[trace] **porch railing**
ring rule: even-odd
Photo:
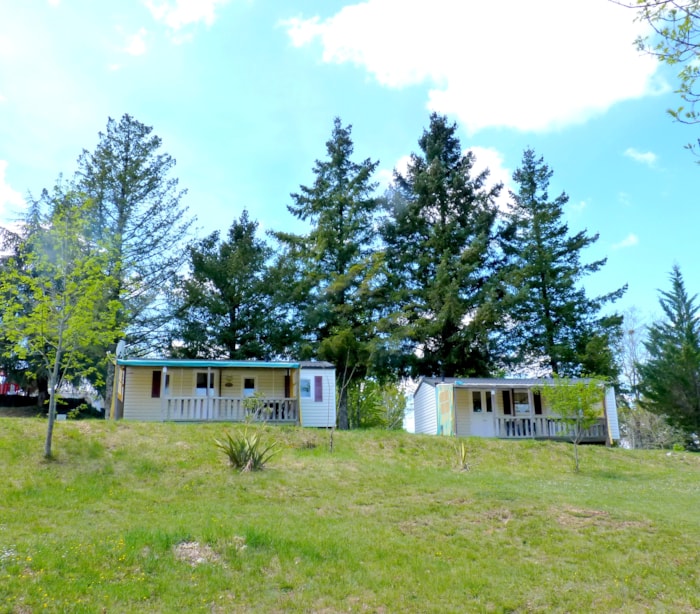
[[[496,417],[496,436],[502,438],[547,438],[570,439],[570,426],[560,419],[550,416],[522,417],[506,417]],[[605,420],[601,417],[597,423],[583,431],[582,441],[606,441]]]
[[[298,411],[297,400],[292,398],[266,398],[261,400],[259,408],[255,411],[247,409],[242,398],[189,396],[190,397],[168,397],[163,399],[162,410],[162,420],[167,421],[215,421],[242,422],[247,418],[257,421],[263,421],[294,424],[298,422]]]

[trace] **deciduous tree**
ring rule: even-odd
[[[0,294],[2,298],[2,319],[4,335],[12,343],[11,352],[20,358],[28,360],[48,373],[50,399],[48,424],[44,453],[47,458],[52,456],[52,438],[56,409],[56,393],[65,378],[99,375],[102,370],[94,362],[92,350],[95,346],[103,346],[119,334],[117,314],[121,304],[112,299],[115,280],[105,273],[112,258],[109,246],[85,240],[92,205],[79,194],[70,193],[47,214],[18,247],[17,254],[10,258],[0,273]]]
[[[567,426],[571,440],[574,445],[575,465],[575,471],[579,473],[579,452],[578,447],[587,429],[595,425],[601,417],[604,392],[604,383],[600,379],[592,378],[586,380],[565,378],[555,376],[552,384],[548,384],[537,388],[548,402],[552,410]]]
[[[700,73],[700,0],[611,0],[615,3],[634,10],[639,20],[648,23],[654,31],[652,35],[638,38],[636,42],[638,48],[655,56],[662,62],[679,70],[678,76],[680,83],[677,92],[688,106],[681,106],[668,112],[677,120],[686,123],[697,123],[700,119],[696,107],[700,99],[700,91],[696,86]]]

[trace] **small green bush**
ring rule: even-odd
[[[244,472],[261,470],[271,458],[279,452],[277,441],[265,442],[262,437],[259,429],[250,430],[247,424],[243,431],[233,436],[227,432],[223,441],[215,439],[215,444],[228,458],[231,466]]]

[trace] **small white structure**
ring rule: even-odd
[[[567,427],[551,410],[537,390],[553,381],[544,379],[439,378],[421,378],[414,393],[415,433],[461,436],[477,436],[516,439],[526,438],[559,439],[567,438]],[[620,439],[617,411],[614,388],[609,385],[604,391],[599,422],[584,432],[583,441],[594,443],[611,443]]]
[[[110,418],[117,419],[152,421],[242,421],[248,418],[276,423],[297,424],[314,427],[333,427],[336,421],[335,368],[328,362],[308,362],[156,359],[134,359],[116,358],[114,397],[111,405]]]

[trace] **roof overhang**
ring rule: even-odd
[[[175,368],[244,368],[267,369],[300,369],[300,363],[280,361],[274,362],[260,361],[223,360],[185,359],[117,359],[117,364],[121,366],[130,367],[147,367],[156,368],[160,367]]]

